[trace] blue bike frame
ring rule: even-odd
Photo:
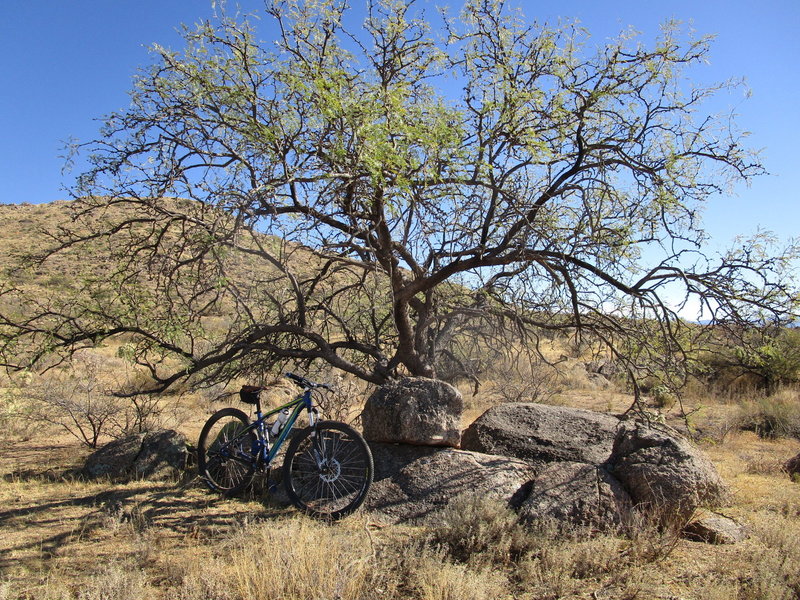
[[[229,458],[249,463],[255,458],[258,464],[268,467],[274,459],[286,439],[293,428],[301,412],[305,409],[309,416],[309,425],[313,427],[317,418],[316,411],[313,407],[311,395],[311,389],[306,389],[303,393],[291,401],[263,414],[259,404],[256,409],[256,419],[245,428],[238,432],[235,438],[226,443],[228,450],[235,449]],[[270,440],[269,424],[267,422],[270,418],[284,410],[291,410],[280,432],[274,440]],[[257,438],[248,455],[243,448],[237,446],[234,442],[243,440],[251,432],[255,432]],[[228,454],[224,450],[220,449],[221,453]]]

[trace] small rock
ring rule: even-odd
[[[133,434],[111,442],[91,454],[87,459],[81,473],[88,478],[107,477],[116,481],[123,481],[131,479],[142,479],[155,480],[172,478],[180,475],[186,467],[188,452],[184,436],[172,430],[162,430],[140,434]]]
[[[800,477],[800,454],[799,454],[784,463],[783,467],[790,477],[791,478]]]
[[[134,434],[113,441],[103,446],[88,456],[81,473],[88,478],[108,477],[114,479],[127,478],[134,461],[141,450],[144,434]]]
[[[132,466],[132,477],[139,479],[155,480],[173,478],[179,476],[186,468],[189,455],[184,435],[172,430],[163,430],[148,433],[143,437],[141,449]]]
[[[732,544],[740,542],[748,537],[746,528],[730,518],[714,513],[691,522],[684,528],[683,533],[687,539],[713,544]]]
[[[583,363],[587,373],[591,375],[599,375],[605,378],[606,380],[610,380],[621,372],[622,372],[622,368],[615,362],[611,360],[598,360],[594,361]]]

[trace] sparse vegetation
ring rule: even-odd
[[[793,532],[800,528],[800,486],[781,471],[782,462],[800,451],[795,435],[797,388],[787,383],[770,392],[757,386],[729,385],[705,373],[683,392],[683,401],[712,457],[736,493],[729,513],[751,526],[751,538],[733,547],[713,547],[681,539],[675,531],[644,522],[624,536],[583,530],[557,531],[546,523],[521,526],[510,509],[488,498],[462,497],[424,525],[383,526],[362,513],[330,527],[284,511],[256,494],[240,500],[217,499],[192,483],[84,483],[70,474],[87,452],[62,432],[54,418],[32,421],[35,386],[6,385],[1,405],[4,443],[0,450],[0,503],[5,509],[0,531],[0,599],[125,600],[132,597],[171,600],[230,600],[266,598],[339,598],[343,600],[545,599],[682,597],[688,600],[741,599],[779,600],[797,597],[799,552]],[[488,368],[476,396],[472,380],[461,380],[472,418],[499,401],[543,400],[609,412],[622,412],[629,403],[624,380],[613,375],[615,364],[597,359],[597,346],[586,339],[575,357],[562,336],[540,339],[541,348],[555,369],[533,361],[516,363],[509,353]],[[134,368],[124,339],[78,353],[76,364],[51,369],[46,390],[53,396],[66,397],[66,383],[74,383],[83,398],[90,387],[100,396],[122,377],[130,390],[147,383],[148,374]],[[205,417],[232,388],[221,383],[195,394],[145,396],[155,416],[168,414],[176,405],[182,409],[184,433],[194,440]],[[344,377],[325,411],[356,420],[368,386]],[[680,408],[662,400],[656,384],[647,391],[666,421],[683,427]],[[284,390],[277,387],[267,401],[275,404],[283,398]],[[507,383],[514,396],[501,397],[494,392]],[[136,412],[130,399],[120,398],[121,408]],[[118,411],[108,432],[121,431]],[[335,382],[331,371],[317,376]],[[286,566],[294,560],[298,564],[293,574]],[[130,416],[129,427],[143,420]]]
[[[401,3],[374,4],[396,12],[397,39],[386,39],[374,20],[368,35],[410,71],[379,90],[355,73],[351,80],[329,76],[344,65],[342,47],[327,43],[314,46],[318,63],[292,50],[291,39],[309,27],[339,27],[312,14],[275,14],[290,36],[282,41],[291,63],[265,60],[248,26],[227,20],[188,31],[185,54],[159,50],[161,65],[139,78],[130,114],[112,115],[108,126],[118,137],[94,155],[94,170],[81,180],[90,194],[71,204],[0,207],[0,331],[4,363],[14,368],[35,366],[0,384],[0,600],[488,600],[683,598],[687,600],[784,600],[800,597],[800,483],[785,476],[783,462],[800,451],[800,331],[781,326],[797,314],[797,291],[784,284],[785,267],[795,250],[769,257],[765,238],[713,265],[699,252],[704,236],[694,219],[694,205],[726,182],[704,179],[709,160],[734,179],[748,178],[762,170],[739,145],[738,133],[711,134],[711,121],[670,120],[659,101],[680,113],[696,100],[678,98],[670,75],[708,52],[705,40],[687,40],[685,48],[677,31],[652,50],[615,42],[595,58],[572,55],[575,41],[568,29],[520,30],[518,21],[495,19],[494,2],[472,4],[469,33],[452,32],[472,52],[449,57],[467,80],[465,110],[455,111],[426,86],[442,61],[419,22],[407,19]],[[648,515],[619,534],[518,522],[514,511],[490,497],[457,497],[442,512],[422,524],[386,525],[372,515],[356,514],[333,526],[287,512],[255,490],[243,499],[224,499],[206,493],[196,482],[83,482],[75,473],[88,450],[108,438],[161,425],[179,409],[182,433],[196,441],[202,422],[244,379],[264,384],[286,360],[300,360],[306,369],[338,369],[337,392],[321,400],[324,416],[355,422],[370,386],[400,374],[439,374],[462,385],[470,419],[497,402],[544,401],[621,414],[630,406],[630,387],[652,417],[696,436],[734,490],[727,512],[750,526],[750,538],[734,546],[704,546]],[[660,301],[658,291],[669,278],[709,301],[720,323],[689,324]],[[181,99],[192,124],[225,133],[225,139],[194,147],[194,134],[161,91],[183,89],[187,72],[197,78],[197,96]],[[241,144],[238,163],[220,170],[219,178],[196,179],[179,153],[216,165],[218,144]],[[504,56],[499,51],[510,38],[528,59],[504,70],[503,102],[482,61]],[[301,99],[295,113],[252,92],[252,76]],[[188,135],[151,162],[151,136],[170,126]],[[65,231],[48,256],[25,257],[36,231]],[[115,181],[118,158],[140,162],[142,182]],[[646,266],[636,245],[672,248],[662,262]],[[278,168],[292,156],[304,156],[307,180],[297,194],[298,171]],[[220,83],[220,63],[208,62],[208,49],[221,44],[230,82]],[[632,142],[629,125],[663,144]],[[412,116],[392,120],[382,114],[397,104]],[[250,123],[238,103],[249,98],[258,118]],[[495,144],[507,148],[490,160],[483,150]],[[241,117],[249,126],[233,133],[225,128]],[[58,363],[51,350],[62,349],[71,362]],[[661,151],[682,140],[685,154]],[[697,272],[684,271],[686,257],[693,254]],[[542,76],[550,82],[537,89],[526,84]],[[366,149],[353,142],[367,130]],[[387,140],[408,146],[387,152]],[[317,378],[337,383],[333,370]]]
[[[796,388],[783,388],[780,393],[776,393],[771,395],[753,394],[754,398],[742,400],[740,404],[739,425],[742,429],[756,432],[759,436],[768,438],[781,437],[795,437],[800,439],[800,394]]]
[[[38,374],[29,373],[12,379],[9,384],[15,397],[24,398],[24,410],[18,409],[17,419],[26,419],[32,428],[50,423],[59,426],[88,447],[95,448],[101,440],[154,430],[163,425],[170,402],[165,398],[159,398],[151,394],[134,394],[127,398],[120,398],[111,391],[115,388],[132,391],[142,384],[136,384],[142,375],[123,360],[85,351],[75,355],[71,361]]]
[[[750,527],[750,538],[734,546],[711,546],[685,540],[674,529],[659,527],[645,519],[626,534],[604,534],[589,530],[557,528],[547,523],[520,525],[512,510],[494,499],[474,496],[455,499],[448,507],[422,524],[386,526],[361,513],[329,526],[279,508],[255,495],[234,501],[210,495],[194,483],[90,483],[72,479],[66,469],[82,456],[75,442],[49,449],[41,438],[33,445],[16,440],[0,451],[0,465],[5,482],[0,491],[5,516],[0,537],[0,599],[125,600],[133,597],[172,600],[238,600],[265,598],[339,598],[343,600],[451,600],[500,598],[531,600],[601,598],[653,598],[782,600],[797,597],[800,550],[795,533],[800,527],[800,487],[780,470],[780,457],[794,456],[800,449],[800,443],[790,438],[759,438],[754,432],[735,430],[708,451],[734,489],[735,498],[727,511]],[[187,434],[195,436],[205,414],[199,411]],[[722,403],[710,407],[709,413],[737,407]]]

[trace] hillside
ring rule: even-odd
[[[68,230],[73,236],[87,236],[129,219],[146,219],[150,216],[143,211],[138,214],[130,204],[124,209],[113,207],[92,215],[76,214],[76,204],[72,201],[58,201],[44,204],[12,204],[0,205],[0,272],[10,273],[11,282],[21,285],[37,285],[52,292],[58,286],[82,275],[99,274],[112,268],[107,259],[115,250],[104,236],[83,243],[77,248],[69,248],[49,256],[43,264],[23,262],[23,258],[37,257],[58,247]],[[264,265],[244,255],[237,257],[238,267],[233,274],[238,278],[252,277],[255,269],[264,270]],[[309,255],[300,248],[293,247],[291,251],[301,253],[297,263],[314,263]],[[172,202],[179,210],[181,202],[176,200],[164,200],[168,208]],[[266,243],[278,243],[269,240],[268,236],[262,236]]]
[[[136,331],[126,342],[136,342],[137,361],[161,372],[184,369],[183,360],[199,360],[203,353],[222,352],[234,336],[245,337],[255,324],[273,322],[287,300],[282,299],[291,287],[291,277],[308,280],[320,269],[321,259],[305,248],[248,230],[229,234],[237,237],[229,247],[207,247],[208,227],[224,230],[231,227],[228,215],[189,201],[166,199],[151,206],[145,203],[116,204],[88,214],[77,213],[75,202],[0,207],[0,270],[5,284],[0,306],[9,323],[32,318],[24,328],[15,330],[25,336],[10,349],[23,359],[50,345],[48,330],[56,325],[68,351],[107,338],[106,331]],[[292,275],[263,256],[268,253],[291,265]],[[57,238],[79,240],[53,253]]]

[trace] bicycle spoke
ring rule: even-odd
[[[352,511],[362,503],[372,479],[372,465],[368,447],[356,432],[343,424],[329,423],[319,427],[315,436],[310,432],[292,448],[292,460],[287,462],[287,488],[297,505],[321,516],[337,518]]]
[[[227,495],[233,495],[244,489],[250,482],[253,476],[257,458],[250,450],[255,446],[256,439],[254,431],[248,427],[249,423],[246,415],[237,409],[228,408],[217,412],[208,421],[204,427],[198,445],[198,467],[201,476],[212,489]]]

